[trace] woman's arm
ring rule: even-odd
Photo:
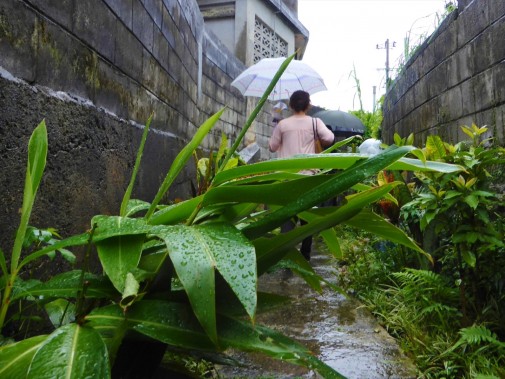
[[[269,140],[269,150],[272,152],[276,152],[279,148],[281,144],[281,134],[279,126],[280,122],[274,129],[271,136]]]
[[[334,142],[335,137],[333,133],[324,123],[321,119],[317,118],[316,119],[316,126],[318,135],[322,145],[325,147],[327,147],[331,146]]]

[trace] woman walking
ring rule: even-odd
[[[297,154],[315,154],[316,141],[318,138],[322,146],[326,147],[332,145],[334,141],[334,134],[329,130],[321,119],[311,117],[306,114],[311,105],[309,93],[300,90],[294,92],[290,98],[289,105],[293,113],[291,116],[280,121],[274,129],[269,142],[269,148],[271,152],[277,152],[278,158],[287,158]],[[308,260],[310,260],[312,237],[308,237],[302,241],[301,251],[302,255]],[[292,230],[295,226],[295,222],[291,221],[281,226],[282,233]],[[312,175],[316,172],[312,170],[305,170],[300,172],[308,175]],[[305,223],[301,220],[302,225]]]

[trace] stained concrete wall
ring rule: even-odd
[[[204,140],[203,149],[218,148],[222,131],[234,140],[256,100],[246,100],[229,84],[245,67],[206,29],[195,0],[1,0],[0,6],[0,187],[2,192],[0,205],[0,246],[7,252],[19,221],[29,135],[43,118],[48,126],[49,148],[47,167],[36,202],[31,224],[41,227],[55,227],[64,235],[84,232],[89,226],[90,217],[95,214],[117,214],[121,200],[130,178],[144,125],[152,111],[154,116],[133,197],[151,201],[175,156],[208,117],[226,105],[227,109],[212,133]],[[189,197],[194,179],[194,167],[191,163],[179,178],[165,200]],[[258,143],[265,158],[269,132],[269,112],[263,112],[247,138]]]
[[[406,65],[405,69],[396,79],[385,99],[384,108],[384,120],[382,126],[382,137],[385,142],[392,143],[394,132],[399,133],[403,137],[415,132],[417,146],[424,144],[428,135],[437,134],[454,143],[465,138],[459,126],[475,123],[479,126],[488,125],[489,135],[493,135],[501,145],[505,143],[505,1],[487,0],[458,0],[458,10],[449,15],[434,34],[421,46],[416,54]]]

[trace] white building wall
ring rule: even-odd
[[[263,0],[237,0],[237,9],[240,2],[242,7],[245,2],[247,9],[247,33],[248,39],[245,65],[249,66],[253,64],[254,50],[254,43],[255,23],[256,17],[271,28],[274,32],[288,44],[288,55],[294,53],[295,39],[294,32],[286,24],[282,22],[275,10],[267,6]]]

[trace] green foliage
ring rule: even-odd
[[[505,246],[503,242],[503,225],[499,210],[503,205],[503,195],[494,190],[493,172],[505,162],[505,148],[488,146],[489,139],[481,140],[488,128],[473,126],[462,127],[462,131],[470,137],[470,141],[464,141],[454,145],[443,142],[439,136],[429,136],[424,153],[427,158],[461,165],[466,171],[456,174],[418,174],[417,178],[421,184],[413,194],[413,200],[401,209],[406,220],[419,223],[421,229],[424,233],[424,246],[438,261],[442,270],[449,276],[458,281],[462,296],[461,306],[466,323],[472,323],[481,319],[487,319],[486,312],[500,313],[499,308],[503,309],[505,292],[493,283],[504,279],[491,268],[504,263],[505,256]],[[501,328],[501,333],[505,333],[505,329]]]
[[[347,263],[342,269],[350,286],[354,287],[367,305],[383,322],[388,330],[398,338],[403,348],[415,359],[421,378],[498,378],[504,376],[504,341],[505,331],[503,327],[505,300],[503,285],[505,278],[501,269],[505,263],[505,249],[503,243],[503,176],[501,167],[505,161],[505,149],[490,144],[491,139],[484,139],[487,127],[463,126],[462,131],[471,139],[452,146],[437,136],[429,136],[425,148],[417,152],[418,158],[460,165],[465,170],[450,173],[416,172],[413,183],[396,188],[409,189],[403,198],[411,198],[408,203],[401,199],[400,193],[391,192],[397,204],[402,206],[398,224],[408,230],[418,230],[422,238],[416,238],[435,260],[435,265],[424,270],[401,254],[383,254],[380,245],[357,243],[352,245],[352,253],[344,252]],[[412,137],[401,138],[397,134],[394,139],[396,145],[410,144]],[[394,179],[406,180],[407,176],[400,172],[393,172]],[[378,183],[388,182],[387,175],[378,175]],[[398,247],[389,247],[394,251],[398,251]]]
[[[259,352],[315,370],[325,378],[341,378],[339,374],[311,354],[306,348],[276,332],[254,324],[259,299],[257,295],[257,278],[283,259],[291,260],[297,271],[314,288],[321,288],[317,276],[294,247],[307,236],[320,233],[328,244],[339,243],[332,226],[345,223],[363,228],[407,247],[412,255],[427,255],[404,232],[367,210],[368,206],[387,195],[398,183],[388,183],[359,190],[340,206],[317,209],[317,205],[358,185],[362,181],[386,168],[446,172],[460,171],[459,166],[426,162],[404,158],[414,147],[391,147],[375,157],[341,154],[324,154],[275,160],[244,166],[231,163],[238,142],[228,150],[220,149],[200,195],[167,207],[160,204],[178,175],[222,114],[224,108],[204,122],[193,138],[176,157],[151,204],[130,199],[151,118],[146,125],[131,180],[120,208],[120,216],[98,215],[92,218],[89,230],[85,233],[39,246],[21,259],[21,251],[28,227],[28,220],[45,164],[47,137],[43,122],[35,131],[29,145],[29,158],[22,215],[9,271],[4,254],[0,255],[2,299],[0,329],[13,320],[6,318],[9,306],[17,302],[28,302],[44,306],[55,328],[50,334],[0,346],[0,365],[3,377],[110,377],[110,367],[121,363],[119,352],[123,343],[134,336],[157,341],[183,351],[221,351],[228,348]],[[64,272],[45,282],[21,280],[22,269],[28,264],[53,252],[77,246],[85,247],[83,262],[96,253],[104,275],[94,275],[84,269]],[[277,227],[296,214],[309,222],[305,225],[282,235],[277,232]],[[321,174],[312,176],[297,174],[301,169],[322,168]],[[252,124],[257,108],[241,133]],[[268,90],[259,103],[264,104],[268,96]],[[279,71],[278,78],[289,62],[291,57]],[[330,248],[331,253],[338,254],[338,249]],[[338,174],[329,174],[334,169],[340,170]]]
[[[380,128],[383,120],[382,108],[378,107],[374,112],[370,112],[362,110],[352,111],[348,112],[359,118],[365,126],[365,132],[363,136],[363,139],[373,138],[377,139],[381,139],[381,132]]]

